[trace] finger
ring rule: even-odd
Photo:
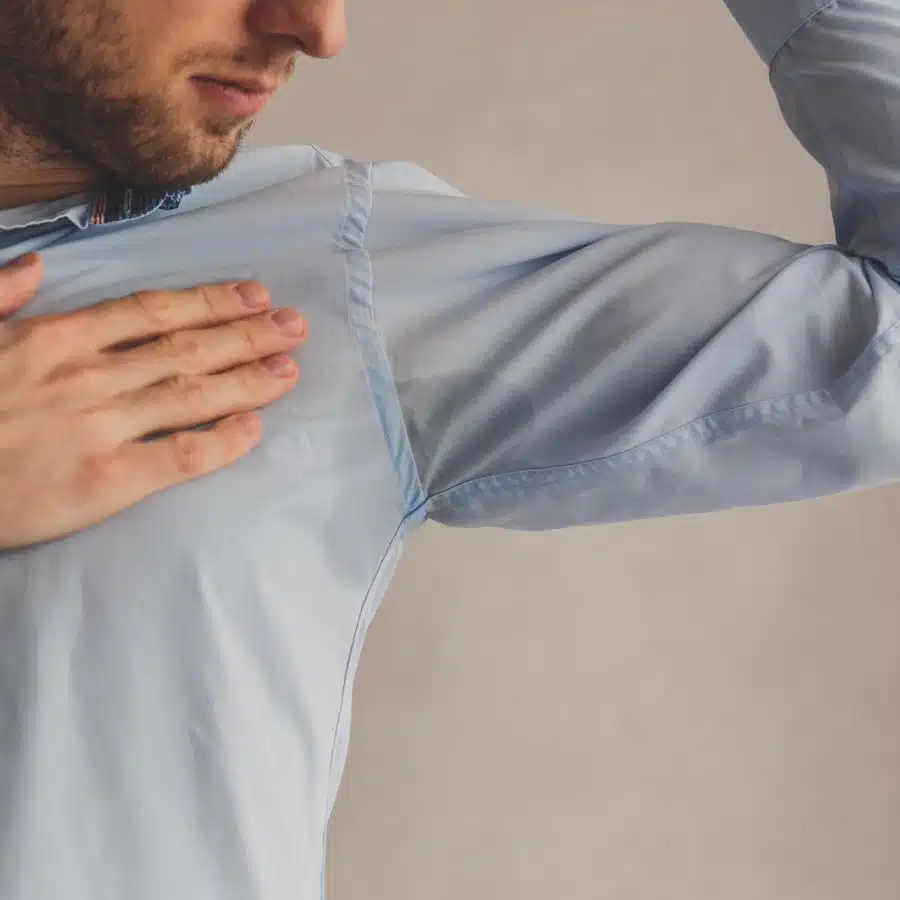
[[[109,435],[116,444],[137,439],[154,433],[192,427],[238,413],[254,410],[274,402],[296,385],[298,373],[296,363],[287,356],[280,355],[217,375],[199,376],[180,376],[131,393],[117,399],[105,412],[104,417],[114,434]]]
[[[306,323],[300,315],[292,310],[284,309],[271,314],[265,314],[237,322],[206,329],[176,332],[129,350],[106,355],[114,364],[108,371],[109,397],[97,398],[100,403],[115,396],[132,392],[176,376],[218,373],[277,354],[289,352],[297,348],[306,338]]]
[[[210,474],[234,463],[251,451],[261,440],[263,428],[259,417],[252,412],[225,418],[209,430],[178,433],[153,442],[127,443],[104,461],[101,483],[111,510],[116,511],[135,504],[155,493],[173,486]]]
[[[86,352],[104,350],[122,344],[143,341],[183,329],[208,327],[257,314],[266,309],[271,301],[264,287],[254,281],[237,284],[206,285],[184,290],[142,291],[124,298],[110,300],[71,314],[71,327],[84,338]]]
[[[43,262],[37,253],[29,253],[0,269],[0,318],[9,316],[15,312],[34,296],[44,276]]]

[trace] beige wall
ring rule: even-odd
[[[900,685],[900,595],[895,584],[900,547],[900,490],[888,490],[814,504],[539,536],[426,529],[412,541],[391,595],[372,629],[358,681],[351,758],[332,831],[329,900],[598,900],[892,900],[900,896],[900,728],[894,695]],[[473,194],[552,207],[606,221],[693,219],[769,230],[801,240],[830,239],[823,178],[781,125],[764,73],[718,0],[351,0],[352,46],[341,62],[307,64],[258,129],[256,143],[314,142],[359,158],[412,158]]]

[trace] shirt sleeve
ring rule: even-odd
[[[405,435],[427,515],[446,524],[540,529],[803,499],[886,482],[900,477],[900,372],[898,344],[900,249],[900,1],[852,0],[834,3],[787,0],[729,0],[729,7],[770,66],[772,82],[789,125],[827,171],[834,201],[837,245],[809,247],[754,233],[702,225],[605,226],[555,218],[448,196],[380,189],[359,200],[369,215],[363,246],[374,296],[373,319],[391,375],[389,398],[381,397],[381,409],[397,411],[390,433]]]
[[[893,0],[727,0],[732,13],[769,65],[771,82],[787,123],[809,153],[823,166],[829,183],[838,244],[846,250],[882,262],[896,279],[900,274],[900,48],[900,3]]]
[[[765,63],[771,65],[777,55],[795,34],[827,8],[835,5],[835,0],[723,0]]]

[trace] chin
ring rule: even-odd
[[[237,134],[233,132],[227,136],[199,135],[178,147],[169,147],[166,152],[159,155],[157,164],[152,163],[144,169],[143,178],[131,178],[134,183],[150,184],[167,188],[185,188],[211,181],[223,172],[231,163],[239,151],[244,133]]]
[[[197,142],[194,147],[194,157],[197,161],[196,171],[205,171],[209,174],[207,179],[219,174],[231,163],[239,151],[246,136],[254,123],[245,121],[234,124],[230,129],[218,131],[207,132],[203,139]]]

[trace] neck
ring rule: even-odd
[[[68,170],[58,168],[52,171],[42,172],[33,170],[24,172],[8,171],[0,162],[0,210],[10,209],[31,204],[49,201],[90,191],[98,186],[97,182],[76,169]]]
[[[0,109],[0,211],[30,204],[49,201],[86,192],[97,188],[99,184],[98,176],[87,167],[65,158],[29,139],[5,117]]]

